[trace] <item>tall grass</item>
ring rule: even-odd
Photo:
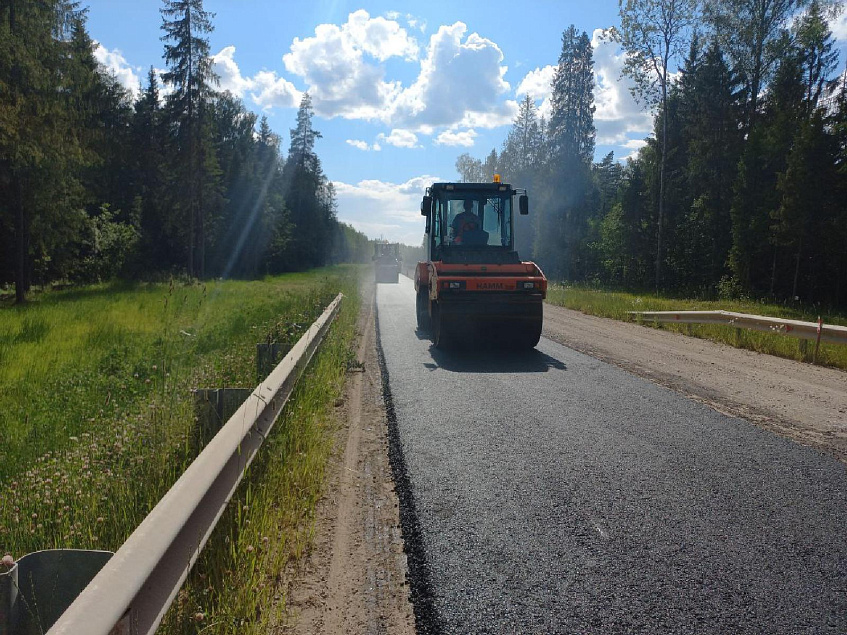
[[[604,291],[586,287],[551,284],[548,293],[548,302],[588,314],[625,321],[633,321],[630,311],[722,310],[816,322],[819,314],[827,324],[847,325],[847,316],[828,312],[820,313],[808,308],[784,306],[752,300],[704,300],[612,291]],[[792,337],[719,325],[702,325],[644,322],[648,325],[742,348],[802,361],[811,361],[815,342],[805,343]],[[847,370],[847,346],[822,343],[819,350],[818,363]]]
[[[45,548],[95,548],[116,550],[198,453],[191,387],[253,386],[255,382],[255,343],[278,335],[296,340],[342,288],[354,298],[345,302],[342,316],[356,310],[357,269],[335,268],[256,282],[220,282],[203,285],[152,285],[126,289],[95,288],[84,292],[50,294],[27,308],[0,311],[0,332],[5,335],[0,373],[0,402],[3,461],[0,479],[0,553],[23,554]],[[298,410],[289,415],[299,427],[324,412],[314,404],[331,403],[344,369],[353,330],[334,326],[330,333],[334,353],[318,356],[329,368],[310,385],[313,397],[298,396]],[[250,481],[245,492],[260,491],[264,485]],[[308,458],[304,470],[309,472],[317,459]],[[302,450],[298,444],[291,452],[296,457]]]
[[[261,634],[274,631],[285,618],[287,584],[292,565],[308,551],[314,537],[316,506],[322,495],[328,461],[333,449],[338,420],[333,405],[343,392],[346,371],[355,365],[355,328],[360,306],[357,286],[351,282],[344,288],[345,300],[331,330],[288,403],[271,435],[254,462],[165,620],[162,631],[168,633]]]

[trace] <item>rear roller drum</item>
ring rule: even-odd
[[[539,342],[542,330],[543,318],[543,310],[541,304],[537,307],[533,307],[529,316],[521,320],[515,327],[515,332],[514,347],[522,349],[530,349],[535,347]]]

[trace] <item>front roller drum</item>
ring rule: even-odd
[[[434,303],[432,311],[432,338],[436,348],[448,348],[461,343],[517,349],[529,349],[535,347],[540,339],[543,321],[543,306],[541,301],[535,302],[518,303],[513,301],[487,301],[482,299],[475,301],[465,301],[457,303]]]

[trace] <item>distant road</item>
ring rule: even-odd
[[[414,294],[411,282],[403,276],[399,285],[379,285],[377,295],[379,334],[393,409],[392,450],[420,633],[847,633],[847,468],[837,461],[594,359],[543,338],[536,352],[513,354],[487,350],[446,353],[434,349],[415,332]]]

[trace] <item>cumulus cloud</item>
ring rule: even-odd
[[[104,47],[99,42],[95,42],[94,57],[105,68],[116,76],[120,84],[129,90],[135,96],[140,92],[141,84],[137,73],[141,70],[139,67],[132,67],[127,61],[119,49],[110,50]]]
[[[248,91],[254,103],[263,109],[269,109],[275,107],[295,107],[299,104],[302,94],[292,83],[280,77],[273,71],[262,70],[252,77],[244,77],[235,59],[236,46],[226,46],[217,54],[212,56],[213,70],[220,78],[219,89],[227,90],[239,97],[243,97]]]
[[[403,183],[395,183],[376,180],[364,180],[354,184],[334,181],[339,208],[339,220],[349,223],[372,238],[385,238],[392,241],[399,241],[409,245],[419,245],[423,235],[423,220],[419,212],[421,199],[427,186],[442,179],[436,176],[424,175],[412,178]]]
[[[303,78],[308,85],[316,113],[329,117],[338,116],[355,119],[376,119],[383,115],[385,109],[401,90],[400,82],[384,81],[384,67],[369,62],[368,58],[381,62],[393,57],[414,61],[418,54],[418,43],[395,21],[381,17],[371,18],[366,11],[360,10],[350,14],[345,25],[323,24],[316,26],[314,37],[295,38],[288,53],[283,56],[283,63],[288,71]]]
[[[516,91],[516,96],[528,95],[536,102],[541,101],[539,108],[539,117],[549,118],[551,108],[552,80],[555,72],[556,66],[552,65],[548,65],[542,68],[537,68],[529,72],[520,83]]]
[[[548,98],[551,94],[552,89],[551,85],[553,77],[555,73],[556,66],[552,65],[548,65],[542,68],[537,68],[527,73],[516,89],[515,95],[528,95],[536,100]]]
[[[847,11],[841,11],[839,15],[833,18],[829,23],[829,27],[835,39],[843,43],[847,40]]]
[[[478,127],[494,127],[510,122],[514,112],[514,106],[501,100],[511,87],[503,77],[507,69],[502,63],[504,56],[497,44],[475,33],[466,36],[467,26],[460,21],[451,25],[443,25],[431,36],[426,56],[421,61],[420,74],[413,84],[398,94],[390,114],[391,121],[405,128],[427,132],[436,127],[456,125],[471,118]]]
[[[403,148],[414,148],[419,147],[417,135],[408,130],[400,129],[392,129],[390,135],[380,134],[377,138],[392,146]]]
[[[435,138],[435,143],[439,145],[452,146],[473,147],[475,139],[478,135],[474,129],[462,130],[464,131],[454,130],[447,130],[441,133]]]
[[[301,100],[303,93],[297,89],[291,82],[277,76],[276,72],[264,70],[259,72],[254,76],[251,97],[254,102],[264,109],[276,107],[297,107]]]
[[[614,145],[623,143],[634,134],[644,137],[651,133],[653,128],[652,116],[650,112],[635,101],[630,92],[633,83],[631,79],[620,76],[626,56],[618,44],[603,38],[603,29],[597,29],[593,32],[591,44],[594,49],[595,75],[595,126],[597,130],[597,143],[603,145]]]
[[[251,89],[253,84],[252,80],[244,78],[241,73],[240,69],[234,59],[236,48],[235,46],[227,46],[215,55],[211,56],[212,64],[212,70],[219,76],[220,80],[219,89],[229,91],[239,97],[243,97],[245,90]]]
[[[346,143],[360,150],[365,151],[380,151],[381,147],[379,143],[369,144],[365,141],[361,140],[355,140],[347,139]]]

